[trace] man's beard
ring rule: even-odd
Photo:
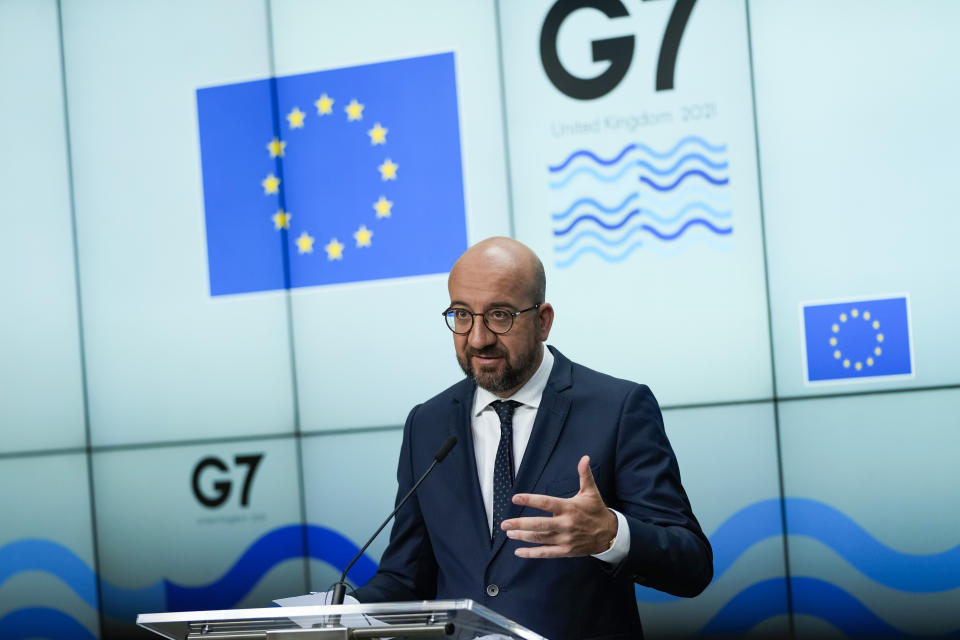
[[[495,394],[502,393],[514,389],[524,382],[532,375],[534,366],[536,362],[537,349],[535,347],[519,355],[515,365],[510,362],[506,352],[493,348],[488,348],[476,350],[466,346],[463,359],[457,354],[458,363],[466,376],[472,380],[480,387]],[[504,366],[502,374],[483,371],[475,371],[472,364],[473,356],[480,356],[501,357]]]

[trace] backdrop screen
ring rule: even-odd
[[[0,356],[0,638],[137,638],[136,613],[263,606],[276,598],[327,589],[393,503],[402,424],[411,408],[462,378],[440,313],[449,303],[446,275],[465,248],[492,235],[512,236],[533,248],[543,261],[556,320],[548,343],[590,368],[650,385],[659,401],[693,507],[715,550],[715,580],[700,597],[684,600],[637,586],[636,599],[649,637],[762,634],[795,637],[952,634],[960,632],[960,520],[960,478],[952,471],[960,406],[960,320],[956,156],[960,135],[953,113],[960,96],[949,62],[960,60],[960,4],[949,0],[653,0],[474,2],[144,1],[8,0],[0,5]],[[374,542],[349,574],[360,585],[373,574],[387,541]]]

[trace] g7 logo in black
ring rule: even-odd
[[[192,477],[192,487],[194,495],[200,503],[209,508],[215,508],[221,506],[229,499],[234,482],[229,478],[216,480],[212,486],[216,493],[212,496],[205,495],[201,487],[201,477],[207,469],[214,468],[222,474],[229,474],[229,467],[219,458],[210,456],[205,458],[198,462],[194,469]],[[250,455],[238,455],[234,457],[235,466],[245,466],[247,469],[243,484],[240,501],[241,507],[247,507],[249,503],[249,496],[254,476],[264,454],[254,454]]]
[[[560,62],[557,50],[557,37],[562,23],[573,12],[582,8],[590,8],[600,11],[611,19],[630,15],[621,0],[558,0],[548,12],[543,24],[540,36],[540,52],[542,64],[547,76],[556,88],[573,99],[590,100],[603,96],[613,90],[625,76],[633,59],[635,40],[634,35],[629,35],[592,41],[592,54],[594,62],[610,61],[610,65],[604,72],[594,78],[582,78],[569,73]],[[656,91],[673,89],[675,65],[680,42],[689,17],[696,0],[676,0],[663,36],[657,64]]]

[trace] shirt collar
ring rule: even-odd
[[[501,398],[489,391],[478,386],[476,388],[473,406],[473,415],[478,416],[495,400],[513,400],[536,409],[539,408],[543,392],[547,384],[554,361],[554,356],[544,344],[542,360],[537,370],[529,380],[509,398]]]

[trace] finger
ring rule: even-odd
[[[565,545],[544,545],[546,546],[524,547],[519,547],[514,552],[517,557],[524,558],[553,558],[570,557],[572,555],[572,547]]]
[[[518,505],[529,506],[538,509],[556,514],[562,512],[564,507],[565,501],[564,499],[538,494],[526,494],[521,493],[513,495],[513,503]]]
[[[556,545],[568,541],[568,537],[559,532],[547,531],[548,532],[528,530],[508,530],[506,534],[508,538],[519,541],[539,544],[544,545]]]
[[[549,517],[524,517],[505,520],[501,523],[501,528],[506,531],[515,530],[545,532],[556,531],[560,529],[555,518]]]
[[[580,477],[580,491],[583,492],[589,490],[598,491],[596,483],[591,470],[589,456],[585,455],[580,460],[578,464],[578,473]]]

